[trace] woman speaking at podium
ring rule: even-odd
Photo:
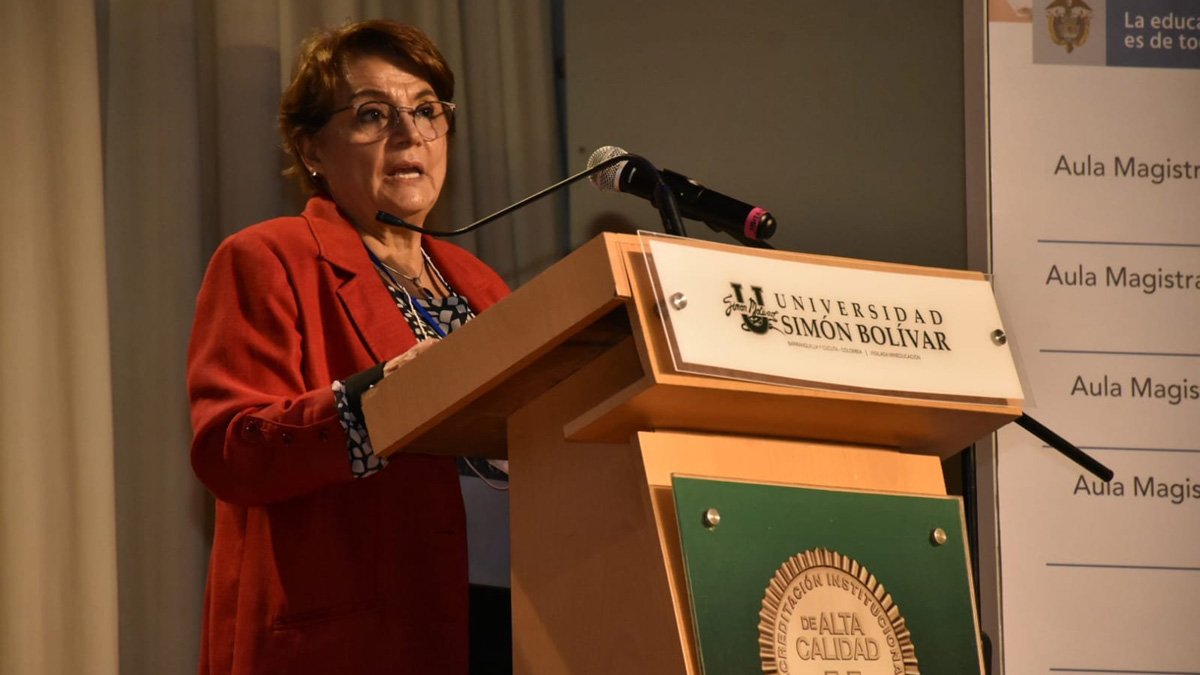
[[[188,356],[188,381],[194,438],[190,454],[195,473],[217,498],[215,532],[206,592],[200,672],[218,674],[319,673],[466,673],[468,661],[465,519],[454,458],[417,455],[375,456],[357,402],[365,389],[505,295],[508,289],[494,271],[461,248],[376,222],[374,214],[382,209],[420,226],[436,202],[446,175],[449,137],[454,133],[453,75],[435,46],[418,29],[388,21],[371,21],[317,34],[304,44],[295,75],[282,100],[278,123],[296,174],[312,196],[301,216],[274,219],[247,228],[226,240],[213,255],[200,292]]]

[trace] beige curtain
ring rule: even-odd
[[[278,0],[269,3],[232,0],[14,0],[0,4],[0,86],[1,214],[5,220],[0,256],[0,363],[6,384],[0,397],[0,674],[121,673],[127,675],[193,672],[196,666],[212,504],[191,473],[187,450],[190,438],[183,368],[196,291],[208,256],[223,237],[254,222],[301,209],[299,193],[278,175],[285,164],[274,127],[275,110],[299,41],[314,27],[383,16],[409,21],[429,32],[456,71],[461,112],[448,185],[433,222],[458,227],[559,179],[549,7],[545,0]],[[550,199],[459,243],[477,252],[515,287],[558,258],[561,203]]]
[[[104,99],[105,203],[112,346],[120,616],[120,661],[122,674],[191,673],[196,667],[211,506],[191,473],[188,452],[190,432],[183,367],[195,296],[203,269],[206,248],[216,237],[212,196],[206,190],[204,152],[212,112],[205,106],[199,78],[197,10],[187,2],[156,2],[148,0],[114,0],[97,4]]]
[[[115,535],[111,388],[105,270],[104,215],[96,29],[91,4],[59,0],[21,0],[0,4],[0,143],[0,217],[3,229],[0,250],[0,393],[0,674],[117,673],[117,555]]]

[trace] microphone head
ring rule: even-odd
[[[754,207],[747,215],[743,228],[743,233],[745,237],[752,240],[763,241],[771,237],[775,232],[777,226],[776,221],[772,214],[760,207]]]
[[[618,179],[627,162],[618,162],[589,177],[590,182],[602,191],[619,191]],[[619,156],[628,154],[624,149],[614,146],[602,146],[593,152],[588,161],[587,166],[589,170],[601,163]]]

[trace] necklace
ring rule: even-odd
[[[445,337],[446,333],[420,302],[412,298],[408,290],[401,285],[391,276],[393,272],[417,285],[418,289],[423,290],[426,297],[431,303],[434,299],[431,291],[420,286],[419,281],[427,267],[433,270],[442,285],[448,287],[440,272],[434,265],[427,252],[422,249],[423,261],[421,271],[416,277],[410,277],[384,263],[364,244],[369,257],[378,268],[390,281],[393,286],[401,293],[410,309],[415,311],[420,318],[416,322],[421,334],[419,341],[430,338],[426,325],[433,329],[439,339]]]
[[[427,259],[424,255],[423,251],[422,263],[419,272],[414,276],[410,276],[380,260],[380,264],[387,270],[398,275],[411,283],[419,289],[422,289],[421,280],[426,271]]]

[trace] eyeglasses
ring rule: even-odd
[[[416,131],[426,141],[436,140],[447,133],[453,124],[453,118],[456,105],[446,101],[428,101],[413,107],[399,107],[383,101],[369,101],[356,105],[350,105],[333,111],[331,115],[354,109],[355,114],[351,129],[351,140],[358,142],[372,142],[380,140],[394,133],[402,124],[402,113],[409,116]]]

